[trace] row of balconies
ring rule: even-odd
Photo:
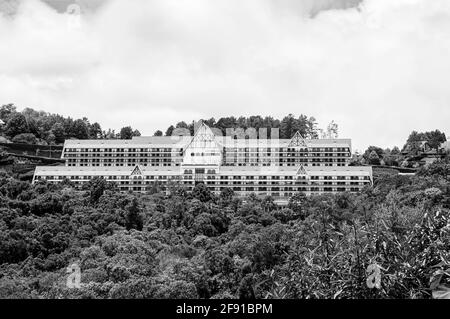
[[[209,181],[205,181],[207,185],[236,186],[242,186],[242,185],[258,187],[267,187],[292,186],[307,185],[315,187],[320,186],[363,186],[369,184],[370,180],[359,182],[321,182],[323,183],[300,181],[291,182],[271,181],[265,182],[257,181]],[[118,178],[114,177],[106,177],[105,180],[112,182],[118,182],[122,185],[150,185],[156,181],[165,183],[171,180],[174,181],[181,181],[177,178],[167,179],[162,178],[143,180],[125,180],[122,178]],[[56,182],[61,181],[67,178],[75,182],[87,182],[94,177],[88,176],[79,177],[75,176],[48,176],[46,177],[36,176],[35,181],[44,180],[51,182]],[[188,184],[193,184],[194,180],[185,180],[181,183]]]
[[[155,157],[178,157],[182,158],[182,155],[178,154],[165,153],[163,154],[84,154],[80,153],[74,154],[67,154],[67,153],[62,157],[67,158],[81,158],[79,157],[88,158],[95,158],[97,157],[102,158],[106,158],[110,157],[115,158],[124,158]]]
[[[287,198],[293,196],[297,192],[302,192],[306,194],[320,194],[324,193],[345,192],[345,191],[352,192],[357,192],[361,191],[361,187],[310,187],[294,188],[274,189],[270,189],[259,187],[254,188],[252,187],[231,187],[237,196],[244,196],[248,195],[252,193],[258,196],[270,196],[274,198],[273,199],[286,197]],[[148,191],[148,186],[140,186],[120,185],[119,183],[118,187],[120,191],[125,192],[131,191],[140,192],[144,192]],[[223,187],[209,187],[211,191],[216,192],[214,193],[219,194]],[[162,191],[167,191],[164,186],[160,186]],[[75,182],[76,185],[81,185],[84,183]],[[190,189],[194,188],[192,184],[189,188]]]
[[[321,160],[340,161],[348,160],[348,157],[315,157],[311,156],[307,157],[278,157],[280,156],[263,157],[241,156],[242,157],[230,156],[223,156],[224,161],[237,161],[252,160],[256,161],[273,160],[279,160],[283,161],[294,160],[300,160],[298,161],[314,159],[315,160]],[[154,159],[167,158],[184,159],[180,156],[171,156],[171,154],[158,154],[150,156],[125,156],[118,154],[115,156],[91,155],[87,155],[77,154],[75,155],[64,155],[63,158],[66,159],[109,159],[113,160],[126,159]]]
[[[299,148],[301,149],[295,148],[290,148],[275,146],[270,147],[225,147],[224,150],[226,152],[286,152],[297,153],[318,152],[350,152],[350,148]]]
[[[95,177],[99,177],[107,179],[116,180],[168,180],[173,179],[194,180],[193,176],[183,176],[179,175],[169,176],[144,176],[146,177],[138,176],[103,176],[99,175],[93,176],[69,176],[71,175],[63,176],[42,176],[38,175],[38,178],[42,178],[59,180],[63,180],[64,178],[77,179],[83,179],[87,180]],[[297,183],[300,181],[306,181],[309,179],[299,178],[295,178],[291,176],[284,176],[284,178],[280,178],[279,176],[269,177],[264,178],[260,176],[259,178],[229,178],[226,176],[222,176],[216,178],[215,176],[207,176],[200,179],[206,181],[210,180],[213,181],[218,180],[226,182],[243,182],[243,181],[251,183],[256,182],[267,182],[286,183],[292,181],[296,181]],[[315,179],[313,175],[310,179],[313,183],[319,181],[348,181],[346,180],[355,181],[366,181],[370,180],[370,176],[360,176],[349,178],[348,177],[324,179]]]
[[[151,162],[149,163],[166,162],[181,162],[183,161],[176,159],[164,158],[160,158],[158,159],[114,159],[116,160],[108,159],[67,159],[67,162],[71,163],[75,162],[82,163],[115,163],[134,162],[132,163],[140,162],[144,163]]]
[[[81,152],[90,153],[96,152],[97,153],[105,153],[103,152],[110,153],[124,152],[127,153],[135,153],[158,152],[183,152],[183,148],[147,148],[143,149],[129,148],[128,149],[124,148],[67,148],[63,150],[66,153],[77,153]]]
[[[306,184],[302,186],[296,185],[292,185],[274,184],[270,185],[262,184],[264,185],[252,184],[242,184],[237,183],[233,184],[221,183],[207,182],[206,185],[218,187],[230,187],[233,189],[239,189],[243,188],[249,191],[259,190],[286,191],[294,191],[296,190],[301,191],[325,189],[337,189],[342,188],[339,186],[352,186],[350,187],[342,187],[348,189],[354,188],[359,189],[364,186],[370,183],[348,184],[344,185],[340,185],[334,184],[329,186],[336,186],[334,187],[330,187],[326,185],[310,185]],[[111,182],[117,182],[118,186],[129,186],[133,187],[140,186],[151,186],[155,182],[132,182],[126,181],[108,180]],[[89,180],[72,179],[75,184],[81,184],[89,182]],[[182,184],[189,186],[193,186],[195,184],[192,182],[182,182]],[[47,179],[47,181],[52,182],[59,182],[63,179]],[[43,180],[39,178],[36,178],[36,181]]]
[[[126,166],[131,167],[135,167],[137,163],[113,163],[115,164],[102,163],[100,166],[100,163],[95,164],[97,163],[83,164],[85,163],[77,164],[67,163],[66,166],[71,167],[124,167]],[[164,163],[162,162],[154,163],[153,162],[148,164],[146,163],[139,163],[139,165],[141,165],[145,167],[178,167],[182,164],[178,163]]]
[[[349,157],[352,155],[349,153],[298,153],[276,152],[272,153],[250,152],[225,152],[223,156],[238,157],[248,156],[261,157],[273,157],[271,156],[280,157],[315,157],[313,156],[320,157]]]
[[[239,161],[252,160],[256,161],[273,160],[287,161],[288,160],[302,160],[317,159],[322,160],[326,159],[334,161],[344,161],[349,159],[349,156],[305,156],[301,157],[287,156],[244,156],[235,156],[225,155],[223,157],[224,161]],[[153,159],[168,158],[183,159],[183,157],[179,155],[167,154],[157,154],[136,156],[132,155],[125,156],[124,154],[107,155],[105,154],[92,155],[88,154],[67,154],[63,155],[64,159],[108,159],[114,160],[123,159]]]
[[[350,153],[350,148],[320,148],[298,149],[274,147],[268,148],[251,148],[225,148],[221,150],[225,153],[262,153],[266,154],[275,153],[303,154],[308,153]],[[170,153],[174,152],[179,153],[183,153],[184,149],[180,148],[146,148],[142,149],[128,148],[129,149],[123,148],[90,148],[92,149],[84,148],[66,148],[63,153],[133,153],[137,154],[152,153]]]
[[[225,153],[263,153],[267,154],[274,153],[287,153],[294,154],[317,153],[350,153],[350,148],[332,149],[321,149],[311,148],[307,150],[305,149],[297,150],[299,149],[290,149],[274,147],[272,148],[224,148],[222,151]],[[138,149],[88,149],[84,148],[80,149],[66,148],[63,153],[134,153],[138,154],[149,153],[166,153],[173,152],[182,153],[184,150],[180,148],[160,148]]]

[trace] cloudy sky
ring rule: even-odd
[[[82,14],[77,18],[73,0],[0,0],[0,104],[15,103],[19,108],[30,107],[74,117],[87,116],[92,122],[97,121],[105,128],[119,128],[128,124],[149,135],[176,122],[223,116],[257,115],[281,117],[289,113],[314,116],[323,128],[333,119],[340,125],[340,137],[351,137],[355,149],[364,150],[369,144],[385,147],[402,146],[411,130],[441,129],[450,135],[450,0],[270,0],[78,0]]]

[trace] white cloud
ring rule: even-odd
[[[130,124],[148,135],[180,120],[190,121],[200,118],[261,114],[280,117],[289,113],[315,116],[323,127],[333,119],[340,125],[341,136],[353,138],[355,148],[362,149],[371,144],[389,147],[403,144],[411,130],[441,129],[448,132],[450,116],[450,90],[446,87],[450,80],[450,2],[446,0],[367,0],[354,9],[319,11],[322,9],[352,7],[360,1],[348,0],[298,1],[252,0],[240,1],[236,0],[216,1],[203,0],[179,1],[172,0],[108,1],[95,12],[82,16],[81,28],[73,28],[68,15],[60,13],[38,1],[30,0],[23,2],[14,16],[0,18],[0,103],[12,102],[22,107],[28,106],[78,117],[86,116],[104,126],[117,128]]]

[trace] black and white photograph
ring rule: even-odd
[[[168,305],[161,310],[164,316],[225,318],[234,314],[262,318],[279,315],[284,303],[299,304],[306,300],[360,300],[450,299],[450,139],[450,28],[450,0],[0,0],[0,300],[147,300]]]

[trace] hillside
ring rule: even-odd
[[[306,197],[298,193],[290,199],[288,207],[278,208],[270,197],[262,199],[250,196],[242,200],[234,196],[230,189],[215,197],[202,183],[189,193],[174,185],[170,197],[159,193],[143,195],[119,193],[102,179],[95,179],[82,191],[78,191],[68,182],[57,185],[41,183],[34,185],[19,181],[0,171],[0,298],[286,298],[442,298],[450,293],[450,163],[446,161],[433,164],[420,170],[416,176],[385,175],[377,179],[374,187],[369,187],[360,194],[347,193]],[[80,268],[81,284],[77,290],[66,285],[67,271],[71,266]],[[367,285],[366,271],[369,266],[381,270],[379,284]]]

